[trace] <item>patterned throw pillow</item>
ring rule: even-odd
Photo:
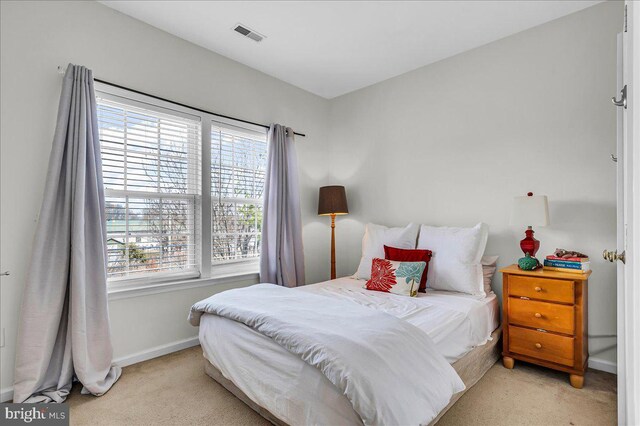
[[[403,249],[384,245],[385,258],[392,261],[411,262],[417,262],[424,261],[426,265],[420,281],[419,292],[426,292],[428,271],[429,267],[429,261],[431,260],[432,254],[431,250],[421,249]]]
[[[365,285],[366,289],[414,297],[418,294],[417,293],[422,275],[427,262],[404,262],[385,260],[387,259],[374,258],[372,262],[371,277]]]

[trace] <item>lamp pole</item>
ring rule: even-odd
[[[336,214],[333,213],[329,216],[331,216],[331,278],[332,280],[336,278],[336,267],[335,244],[335,220]]]

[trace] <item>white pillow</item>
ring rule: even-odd
[[[380,225],[370,223],[366,225],[365,232],[362,242],[362,257],[358,268],[354,276],[355,278],[368,280],[371,278],[372,258],[385,258],[384,245],[406,249],[415,249],[419,226],[416,224],[410,224],[403,228],[390,228]]]
[[[433,256],[429,265],[427,280],[428,287],[437,290],[453,291],[470,294],[479,297],[486,297],[481,259],[485,249],[488,237],[488,225],[480,223],[471,228],[437,227],[421,225],[417,248],[432,250]]]
[[[492,292],[491,284],[492,280],[497,268],[497,261],[500,256],[482,256],[481,262],[483,270],[484,286],[485,292],[487,295]]]

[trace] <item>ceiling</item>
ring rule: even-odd
[[[100,1],[105,5],[174,35],[325,98],[332,98],[376,83],[591,6],[601,1],[473,1],[169,1]],[[239,22],[267,37],[258,44],[232,30]]]

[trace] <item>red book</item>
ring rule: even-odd
[[[575,262],[580,262],[582,263],[590,261],[588,257],[581,258],[577,257],[571,257],[567,258],[559,257],[552,255],[548,255],[545,259],[552,260],[566,261]]]

